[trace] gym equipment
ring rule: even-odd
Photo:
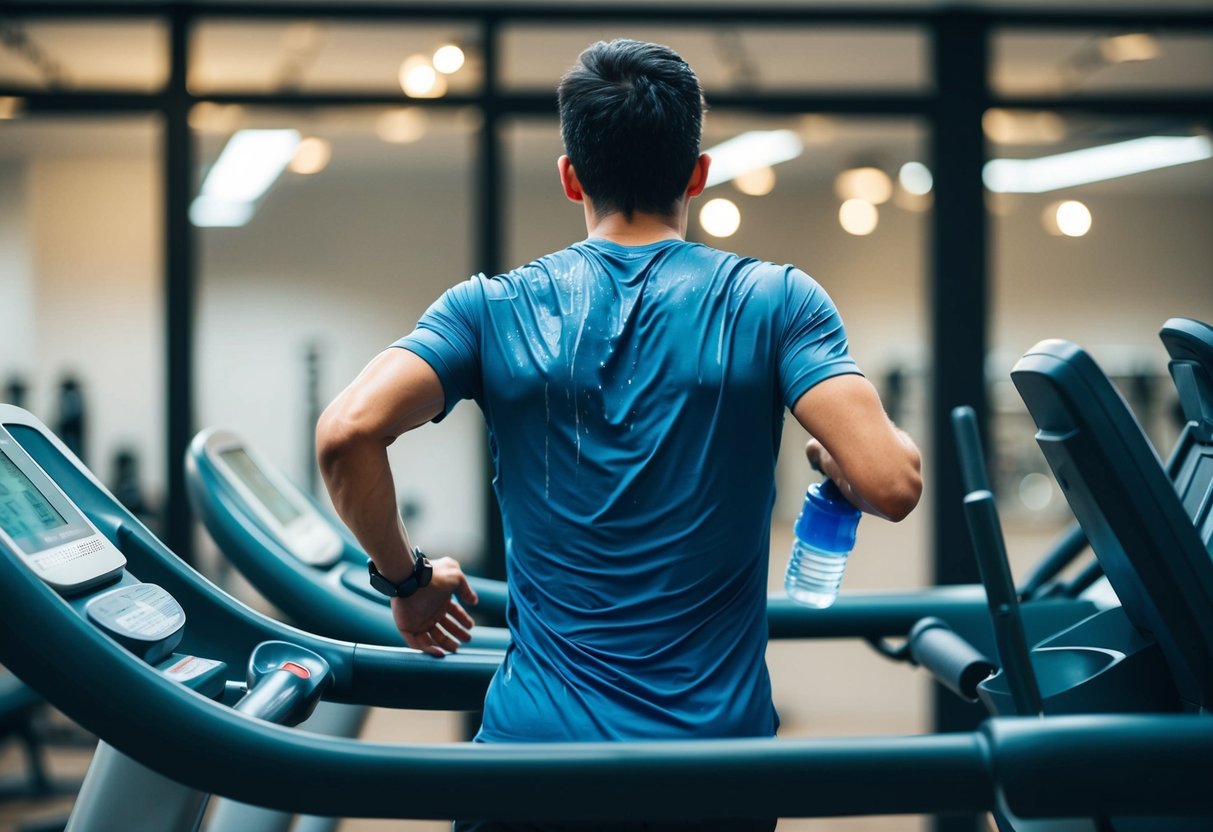
[[[0,423],[46,476],[65,495],[72,511],[84,515],[127,560],[116,587],[155,583],[178,603],[189,619],[171,665],[181,680],[191,661],[215,663],[188,686],[121,646],[86,617],[85,606],[112,585],[66,598],[40,579],[11,544],[0,545],[0,630],[34,637],[0,639],[0,659],[49,701],[136,763],[170,783],[286,811],[332,816],[554,820],[616,820],[977,812],[993,807],[996,793],[1026,816],[1087,816],[1113,814],[1193,814],[1208,803],[1204,788],[1213,777],[1213,720],[1191,715],[1108,715],[1048,720],[995,719],[974,733],[846,740],[726,740],[690,742],[452,746],[389,745],[319,737],[248,716],[230,707],[245,691],[241,668],[262,641],[286,641],[325,660],[329,668],[324,699],[390,706],[459,708],[478,700],[498,658],[469,650],[438,660],[413,651],[339,642],[296,630],[250,610],[206,581],[141,526],[38,420],[17,408],[0,407]],[[1147,776],[1155,781],[1150,791],[1136,788]],[[788,788],[792,779],[813,788]],[[1066,777],[1041,776],[1060,769]],[[178,822],[158,829],[187,828]]]
[[[191,443],[186,458],[187,490],[195,511],[222,552],[271,603],[307,629],[336,638],[381,644],[400,644],[400,637],[386,611],[387,599],[368,586],[365,553],[344,525],[318,506],[234,431],[213,428],[200,432]],[[920,618],[938,616],[975,644],[989,644],[993,638],[981,586],[936,587],[916,592],[843,592],[831,608],[810,611],[780,594],[768,598],[768,618],[771,638],[901,638]],[[1028,629],[1042,638],[1097,611],[1095,603],[1058,594],[1024,606]],[[505,582],[470,577],[481,601],[473,611],[504,620],[507,593]],[[473,632],[473,646],[498,647],[508,642],[507,632],[478,626]]]
[[[232,431],[211,429],[200,432],[191,443],[185,459],[187,489],[193,508],[222,552],[271,603],[306,628],[335,638],[397,646],[403,641],[391,618],[388,598],[372,589],[368,583],[367,555],[349,531]],[[505,585],[501,582],[469,578],[485,607],[504,617]],[[509,642],[507,630],[478,625],[473,632],[473,646],[502,650]]]
[[[1042,712],[1041,696],[1023,627],[1018,595],[1014,585],[996,507],[985,467],[975,413],[970,407],[957,407],[951,413],[966,494],[964,506],[982,581],[986,589],[1002,672],[1010,692],[1015,714],[1034,717]]]
[[[1012,370],[1012,379],[1038,427],[1037,440],[1133,626],[1157,642],[1170,667],[1180,695],[1188,707],[1207,708],[1213,703],[1213,563],[1208,550],[1209,481],[1213,474],[1213,448],[1201,440],[1203,425],[1189,421],[1172,462],[1176,475],[1174,483],[1115,388],[1085,351],[1069,341],[1042,341],[1026,354]]]

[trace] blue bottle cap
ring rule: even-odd
[[[808,487],[802,510],[794,527],[796,537],[809,546],[822,551],[843,553],[850,552],[854,545],[857,527],[862,512],[850,503],[831,480],[827,479],[820,483],[815,483]]]

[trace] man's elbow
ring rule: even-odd
[[[900,466],[898,470],[888,471],[881,479],[869,500],[880,515],[893,522],[899,522],[911,513],[920,501],[923,487],[920,464],[920,460],[916,456]]]
[[[894,522],[899,522],[909,515],[918,504],[920,500],[922,491],[921,475],[916,474],[897,483],[892,487],[886,489],[886,493],[882,495],[880,503],[877,507],[886,518]]]
[[[317,461],[322,474],[327,477],[357,443],[361,434],[356,421],[352,420],[338,402],[333,402],[322,414],[316,426],[315,438]]]

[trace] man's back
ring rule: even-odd
[[[887,419],[874,387],[857,373],[847,354],[845,332],[828,296],[803,273],[684,243],[691,201],[706,188],[711,157],[700,152],[704,94],[690,65],[668,47],[624,39],[590,45],[561,80],[557,93],[565,152],[556,162],[563,193],[582,207],[590,239],[500,278],[477,278],[452,288],[428,311],[412,334],[375,357],[324,412],[316,431],[318,460],[335,507],[370,555],[372,585],[391,596],[393,619],[408,645],[439,657],[469,640],[475,594],[454,558],[423,558],[400,519],[387,447],[397,436],[440,418],[461,398],[477,399],[488,423],[506,537],[513,643],[488,693],[481,740],[557,740],[771,735],[776,723],[765,664],[765,592],[769,517],[783,406],[811,435],[805,454],[857,508],[899,521],[921,497],[920,457],[914,443]],[[702,829],[773,829],[774,821],[746,824],[725,818]],[[460,832],[522,829],[510,824],[458,821]]]
[[[515,643],[487,698],[482,738],[497,741],[772,735],[776,726],[765,662],[765,603],[770,514],[784,407],[823,378],[857,371],[846,352],[845,333],[826,294],[803,273],[677,240],[630,247],[592,238],[496,279],[478,278],[451,289],[399,345],[416,352],[440,373],[450,409],[456,397],[477,399],[489,425],[505,532],[511,597],[510,623]]]

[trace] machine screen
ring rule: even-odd
[[[91,533],[81,518],[68,519],[51,502],[5,451],[0,450],[0,528],[28,554],[34,554]]]
[[[68,522],[17,466],[7,454],[0,450],[0,527],[29,554],[41,551],[63,538],[54,532],[67,526]]]
[[[281,524],[285,526],[302,516],[302,512],[277,488],[273,484],[243,449],[235,448],[219,452],[221,456],[231,469]]]

